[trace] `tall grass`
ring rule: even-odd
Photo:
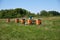
[[[52,18],[54,17],[50,18],[42,18],[42,24],[40,25],[25,25],[18,23],[13,22],[15,21],[8,23],[4,22],[7,21],[5,19],[1,19],[0,22],[0,40],[60,40],[60,17],[55,18],[57,17]]]

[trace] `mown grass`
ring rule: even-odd
[[[52,18],[54,17],[50,17],[48,18],[42,18],[42,24],[40,25],[25,25],[18,23],[16,23],[12,22],[8,23],[4,22],[7,20],[3,19],[0,19],[0,40],[60,40],[60,17],[56,17]]]

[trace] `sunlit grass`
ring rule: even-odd
[[[60,17],[57,17],[57,19],[55,18],[56,19],[50,18],[51,19],[42,18],[42,24],[40,25],[26,25],[18,23],[12,22],[8,23],[4,22],[7,20],[3,19],[5,20],[0,20],[0,40],[60,40]]]

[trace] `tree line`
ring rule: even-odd
[[[47,11],[43,10],[40,12],[36,14],[35,13],[31,13],[31,12],[25,9],[19,8],[15,8],[17,9],[10,9],[0,10],[0,18],[18,18],[26,16],[27,17],[31,16],[35,17],[46,16],[46,17],[49,16],[60,16],[60,13],[56,11]]]

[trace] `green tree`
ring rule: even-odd
[[[48,16],[49,15],[47,11],[43,10],[40,12],[40,16]]]
[[[55,11],[48,11],[49,14],[53,16],[59,16],[60,14],[59,12]]]

